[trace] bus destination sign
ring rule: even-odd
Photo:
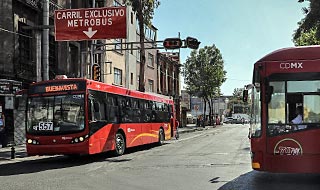
[[[62,82],[56,83],[50,83],[38,85],[31,85],[29,90],[29,94],[48,93],[59,92],[78,91],[83,91],[86,89],[85,82],[73,81],[68,81],[70,82],[66,82],[60,83]]]

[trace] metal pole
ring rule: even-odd
[[[37,82],[42,81],[41,70],[42,72],[41,61],[41,48],[42,50],[41,45],[41,32],[37,30],[36,32],[35,30],[36,42],[36,64],[37,68],[36,70]]]
[[[92,76],[93,71],[92,68],[93,70],[94,60],[94,44],[96,44],[96,40],[93,40],[90,47],[90,55],[91,65],[89,71],[90,71],[89,73],[90,77],[88,78],[93,79],[93,74]],[[95,0],[92,0],[92,8],[95,8]]]
[[[43,42],[42,44],[43,50],[42,58],[43,70],[43,80],[49,80],[49,30],[48,28],[44,28],[43,30],[43,34],[42,38]],[[43,0],[43,24],[44,26],[48,26],[49,24],[49,0]]]

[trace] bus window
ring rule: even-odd
[[[304,104],[303,117],[304,115],[303,121],[304,119],[304,123],[320,123],[320,107],[318,106],[320,102],[320,95],[304,95],[304,99],[303,100]],[[314,103],[317,102],[318,104]]]
[[[268,123],[277,123],[284,124],[285,122],[285,82],[270,82],[270,84],[269,85],[273,87],[273,93],[272,93],[270,101],[268,105]]]
[[[259,88],[254,88],[252,91],[253,106],[252,109],[252,118],[250,128],[250,132],[249,137],[260,137],[262,133],[261,132],[261,107],[260,92]]]

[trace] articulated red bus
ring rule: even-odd
[[[254,64],[253,83],[246,86],[250,91],[252,105],[252,118],[250,130],[252,164],[252,168],[256,170],[273,172],[294,173],[320,173],[320,85],[320,46],[309,46],[307,47],[296,47],[277,50],[267,55]],[[301,112],[300,121],[296,122],[297,107],[302,107]],[[248,93],[246,89],[244,95]]]
[[[171,139],[176,133],[177,123],[175,119],[174,106],[173,100],[155,95],[144,93],[91,80],[83,79],[58,79],[31,84],[28,90],[28,96],[26,116],[26,135],[27,141],[26,146],[28,155],[46,155],[63,154],[67,155],[90,154],[94,154],[112,150],[118,155],[122,155],[126,148],[157,142],[161,144],[166,140]]]

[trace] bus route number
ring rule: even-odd
[[[41,131],[53,131],[53,122],[40,122],[38,126],[38,130]]]

